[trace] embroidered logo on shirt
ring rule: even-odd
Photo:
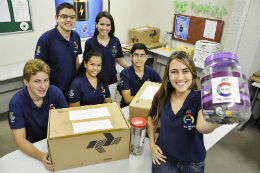
[[[114,45],[112,51],[112,56],[115,57],[117,52],[117,50]]]
[[[50,109],[54,109],[56,108],[52,105],[54,104],[50,104],[49,111]]]
[[[73,98],[74,94],[74,90],[70,90],[69,96],[71,97],[69,98]]]
[[[194,124],[195,121],[193,116],[191,114],[191,110],[187,110],[186,113],[186,114],[183,118],[184,124],[185,122],[184,128],[187,128],[188,130],[192,130],[192,128],[196,127]]]
[[[124,79],[120,78],[119,83],[119,85],[123,85],[123,80]]]
[[[74,51],[72,52],[77,53],[78,51],[78,45],[75,41],[74,44]]]
[[[36,55],[39,55],[40,53],[40,46],[38,46],[36,53]]]
[[[103,87],[102,85],[101,87],[102,93],[105,99],[106,93],[106,92],[104,88]]]
[[[9,116],[11,123],[13,123],[15,118],[15,116],[14,116],[12,111],[11,113],[10,111]]]

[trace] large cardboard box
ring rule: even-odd
[[[140,43],[147,44],[159,42],[160,30],[159,28],[149,27],[150,26],[146,26],[144,27],[143,27],[132,29],[129,30],[129,42],[132,43]]]
[[[130,141],[130,125],[123,114],[122,111],[117,103],[110,103],[108,104],[104,104],[61,109],[56,109],[50,110],[47,139],[49,152],[51,161],[55,164],[55,171],[60,170],[105,162],[127,158],[129,157]],[[86,113],[81,111],[77,116],[78,120],[75,120],[75,116],[72,121],[69,112],[72,111],[79,111],[81,110],[94,111]],[[107,108],[110,116],[100,117],[104,113],[95,112],[99,108]],[[102,122],[107,121],[111,123],[112,127],[105,129],[91,129],[89,128],[105,127]],[[85,132],[74,133],[76,129],[84,131]],[[80,124],[85,126],[74,126]],[[89,119],[85,119],[87,115]],[[87,127],[89,131],[85,131]],[[99,118],[94,118],[98,116]]]
[[[216,42],[212,42],[207,40],[200,40],[196,41],[195,47],[193,61],[194,59],[195,66],[203,69],[204,67],[204,63],[207,57],[213,54],[221,51],[221,44]]]

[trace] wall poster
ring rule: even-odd
[[[190,18],[188,17],[180,16],[176,16],[175,30],[174,34],[174,38],[182,39],[183,40],[187,40],[189,25]]]
[[[61,3],[66,2],[70,3],[75,6],[76,12],[76,22],[74,30],[79,34],[81,39],[85,39],[93,36],[94,35],[95,27],[95,19],[98,13],[103,10],[103,1],[101,0],[55,0],[55,5],[56,9]]]

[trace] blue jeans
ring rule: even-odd
[[[204,161],[198,163],[188,162],[182,161],[168,155],[162,154],[165,155],[167,157],[166,162],[159,161],[161,165],[156,164],[155,166],[152,162],[152,173],[204,173],[205,166]]]

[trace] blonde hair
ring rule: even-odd
[[[174,89],[174,88],[170,82],[168,82],[169,78],[169,67],[172,60],[175,59],[180,62],[187,66],[191,72],[193,77],[192,83],[189,88],[192,90],[198,90],[197,79],[198,79],[195,65],[193,61],[193,60],[189,54],[183,51],[176,51],[175,53],[174,51],[168,60],[166,65],[164,74],[163,78],[162,83],[158,91],[155,95],[153,100],[152,103],[151,109],[149,111],[147,116],[148,116],[153,113],[154,113],[153,119],[151,120],[155,123],[158,123],[159,121],[160,113],[163,106],[168,96]]]
[[[49,75],[50,73],[50,69],[48,65],[43,61],[39,59],[32,59],[34,60],[29,60],[25,65],[23,71],[23,79],[27,80],[29,82],[31,78],[32,75],[36,75],[37,72],[44,72]]]

